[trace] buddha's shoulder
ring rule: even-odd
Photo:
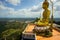
[[[46,10],[50,12],[50,9]]]
[[[50,13],[51,12],[49,9],[46,11]]]

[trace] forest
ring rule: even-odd
[[[0,22],[0,40],[21,40],[23,30],[24,30],[27,24],[28,23],[23,22],[13,21],[13,22],[1,21]]]

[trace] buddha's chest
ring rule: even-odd
[[[47,17],[48,13],[49,12],[44,11],[43,13],[43,17]]]
[[[49,17],[49,13],[50,14],[48,10],[47,10],[43,12],[43,17],[45,18]]]

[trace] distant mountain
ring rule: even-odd
[[[0,21],[28,21],[35,20],[37,18],[0,18]],[[54,21],[57,21],[55,22],[60,21],[60,18],[54,18]]]

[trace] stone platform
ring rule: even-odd
[[[54,29],[53,28],[53,33],[52,31],[53,36],[51,37],[44,37],[37,35],[35,35],[35,39],[38,40],[60,40],[60,32],[59,32]],[[33,33],[33,30],[35,26],[34,24],[28,24],[26,28],[23,32],[24,33]],[[34,32],[34,34],[35,34],[35,33]]]

